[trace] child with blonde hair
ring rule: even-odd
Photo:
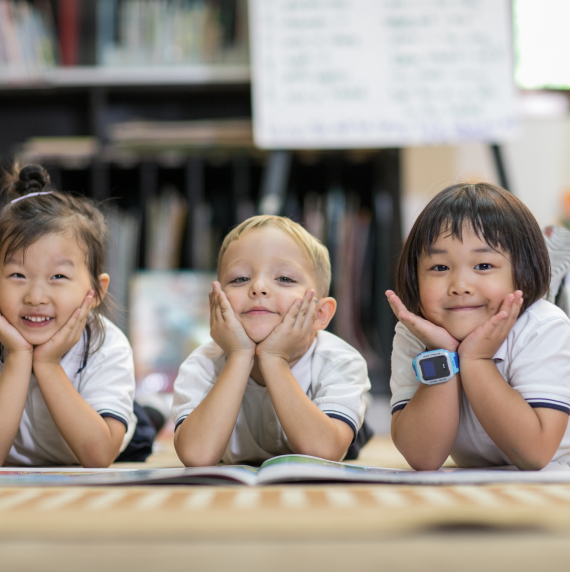
[[[175,447],[180,458],[186,466],[212,465],[221,461],[232,464],[247,462],[260,463],[273,456],[294,453],[311,455],[337,461],[344,458],[351,443],[355,443],[364,419],[365,405],[363,397],[370,387],[365,360],[354,348],[325,330],[335,313],[336,301],[328,296],[331,278],[330,260],[327,249],[298,224],[284,217],[258,216],[247,220],[227,235],[221,248],[218,261],[218,281],[214,282],[210,298],[210,322],[213,341],[196,349],[182,365],[174,386],[173,418],[175,423]]]

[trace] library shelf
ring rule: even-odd
[[[250,69],[248,65],[197,65],[186,66],[127,66],[123,67],[89,66],[59,67],[47,68],[40,70],[0,69],[0,90],[13,90],[55,87],[78,87],[117,86],[140,86],[201,85],[250,84]]]

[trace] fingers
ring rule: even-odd
[[[403,315],[411,314],[407,309],[398,296],[392,291],[388,290],[386,293],[387,299],[389,303],[392,310],[398,319]]]
[[[61,329],[62,335],[68,338],[75,338],[77,334],[83,331],[91,308],[94,295],[94,291],[92,289],[87,295],[84,300],[81,307],[76,309],[66,323]]]

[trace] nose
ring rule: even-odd
[[[260,296],[265,297],[269,295],[269,289],[266,281],[263,277],[259,276],[254,278],[251,282],[250,287],[250,296],[255,297]]]
[[[460,270],[451,273],[449,287],[449,294],[457,296],[468,295],[473,294],[473,285],[469,277],[469,273],[462,270]]]
[[[46,294],[39,284],[31,284],[26,291],[23,300],[24,304],[32,306],[38,306],[43,304],[47,304],[49,301]]]

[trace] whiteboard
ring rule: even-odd
[[[516,131],[516,92],[513,77],[510,0],[249,0],[252,73],[252,94],[255,144],[262,148],[274,149],[394,147],[408,145],[453,143],[463,141],[502,142]]]

